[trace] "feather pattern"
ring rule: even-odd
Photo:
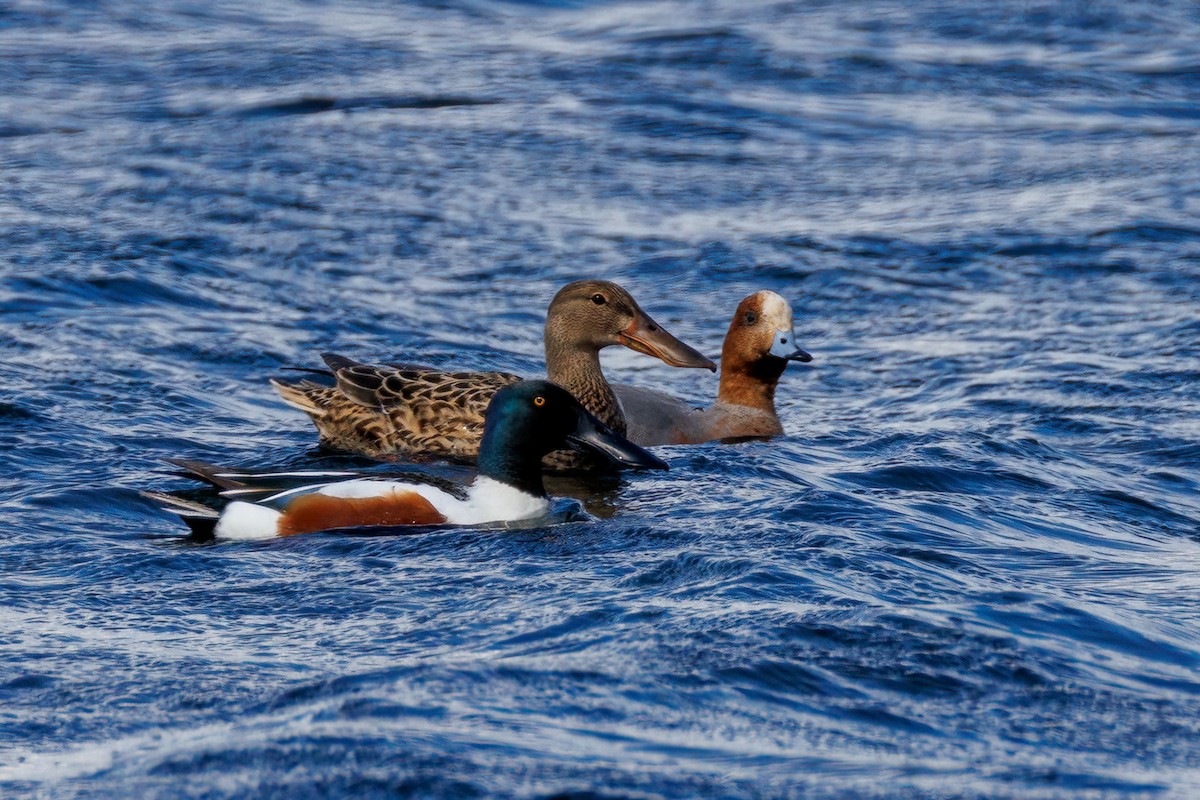
[[[271,381],[285,400],[309,414],[326,445],[379,458],[403,454],[432,454],[467,460],[477,457],[487,406],[495,392],[520,380],[519,376],[502,372],[444,372],[427,368],[390,369],[360,363],[327,353],[324,357],[337,379],[337,387],[326,387],[306,380],[295,385]]]
[[[332,353],[321,355],[337,383],[333,388],[306,380],[295,383],[270,381],[286,402],[310,415],[325,445],[382,459],[423,455],[468,460],[477,458],[484,427],[484,413],[495,392],[522,379],[506,371],[451,372],[404,363],[372,366]],[[575,396],[585,409],[622,436],[627,428],[617,397],[600,369],[599,350],[610,345],[623,345],[661,359],[673,366],[716,368],[710,360],[678,340],[651,319],[624,289],[608,281],[590,281],[570,283],[555,296],[548,311],[544,337],[549,379]],[[601,463],[590,457],[566,450],[552,453],[542,462],[545,469],[565,471],[593,468]]]
[[[363,476],[345,480],[326,480],[346,473],[275,471],[261,473],[217,467],[200,461],[175,459],[173,465],[222,489],[221,495],[240,497],[227,504],[218,519],[214,510],[185,499],[162,495],[150,495],[169,510],[209,527],[217,538],[250,540],[349,527],[495,523],[528,520],[545,515],[550,507],[543,482],[542,457],[569,443],[590,448],[615,462],[631,467],[666,469],[667,464],[603,425],[564,389],[548,381],[526,381],[497,391],[488,406],[476,478],[465,491],[451,492],[425,482],[420,475],[406,475],[400,480]],[[327,479],[315,483],[310,480],[250,502],[239,498],[292,480],[316,477]]]

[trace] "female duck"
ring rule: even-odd
[[[233,501],[220,513],[168,495],[151,495],[185,518],[197,529],[197,523],[216,523],[212,533],[219,539],[258,539],[353,527],[423,525],[471,525],[533,519],[546,515],[550,505],[542,481],[541,457],[564,446],[582,446],[625,466],[667,470],[667,464],[618,435],[590,414],[566,391],[546,381],[521,381],[497,391],[489,404],[478,460],[478,475],[462,498],[429,484],[363,478],[304,486],[278,493],[258,502]]]
[[[496,390],[521,380],[519,376],[501,372],[447,372],[411,365],[375,367],[326,353],[323,357],[338,382],[332,389],[309,381],[292,384],[271,381],[285,401],[310,415],[326,445],[378,458],[400,454],[472,459],[478,454],[484,426],[484,412]],[[618,434],[625,435],[625,420],[615,394],[600,370],[599,350],[618,344],[658,358],[672,366],[717,369],[714,363],[670,334],[647,315],[625,289],[608,281],[586,280],[564,285],[550,304],[545,325],[544,338],[548,378],[569,391],[591,413]],[[570,468],[581,464],[576,458],[559,459],[546,465],[552,468]]]
[[[784,298],[772,291],[760,291],[745,298],[739,305],[723,343],[718,401],[707,409],[696,409],[678,399],[656,391],[624,385],[614,387],[625,413],[628,439],[642,446],[698,443],[721,439],[778,435],[784,433],[774,405],[776,386],[789,361],[810,362],[812,357],[796,345],[792,310]]]

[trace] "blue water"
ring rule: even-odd
[[[1200,7],[1190,2],[711,2],[581,3],[101,1],[0,3],[0,795],[50,797],[506,797],[529,798],[1006,797],[1198,797],[1200,786]],[[659,449],[672,471],[555,488],[582,500],[596,520],[510,533],[458,530],[414,536],[313,536],[260,544],[188,545],[183,526],[137,493],[189,487],[161,462],[172,455],[258,467],[347,463],[315,449],[314,430],[265,384],[284,364],[317,365],[319,353],[539,373],[543,309],[559,285],[588,275],[619,280],[674,334],[715,355],[737,299],[766,287],[790,298],[812,366],[791,366],[778,393],[787,436],[772,441]],[[703,402],[715,394],[714,376],[606,351],[608,375]]]

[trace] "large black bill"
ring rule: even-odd
[[[668,470],[669,465],[646,450],[634,444],[612,430],[581,408],[576,430],[567,436],[568,442],[574,445],[580,445],[603,455],[618,465],[635,468]]]
[[[801,349],[796,349],[794,352],[785,357],[788,360],[794,360],[803,363],[811,362],[813,358],[809,353]]]

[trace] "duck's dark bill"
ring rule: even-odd
[[[814,358],[807,352],[801,349],[797,349],[792,353],[784,357],[788,360],[794,360],[803,363],[810,363]]]
[[[667,470],[669,465],[646,450],[636,445],[619,435],[584,411],[579,416],[576,430],[567,436],[568,443],[598,452],[619,465],[634,468],[656,469]]]

